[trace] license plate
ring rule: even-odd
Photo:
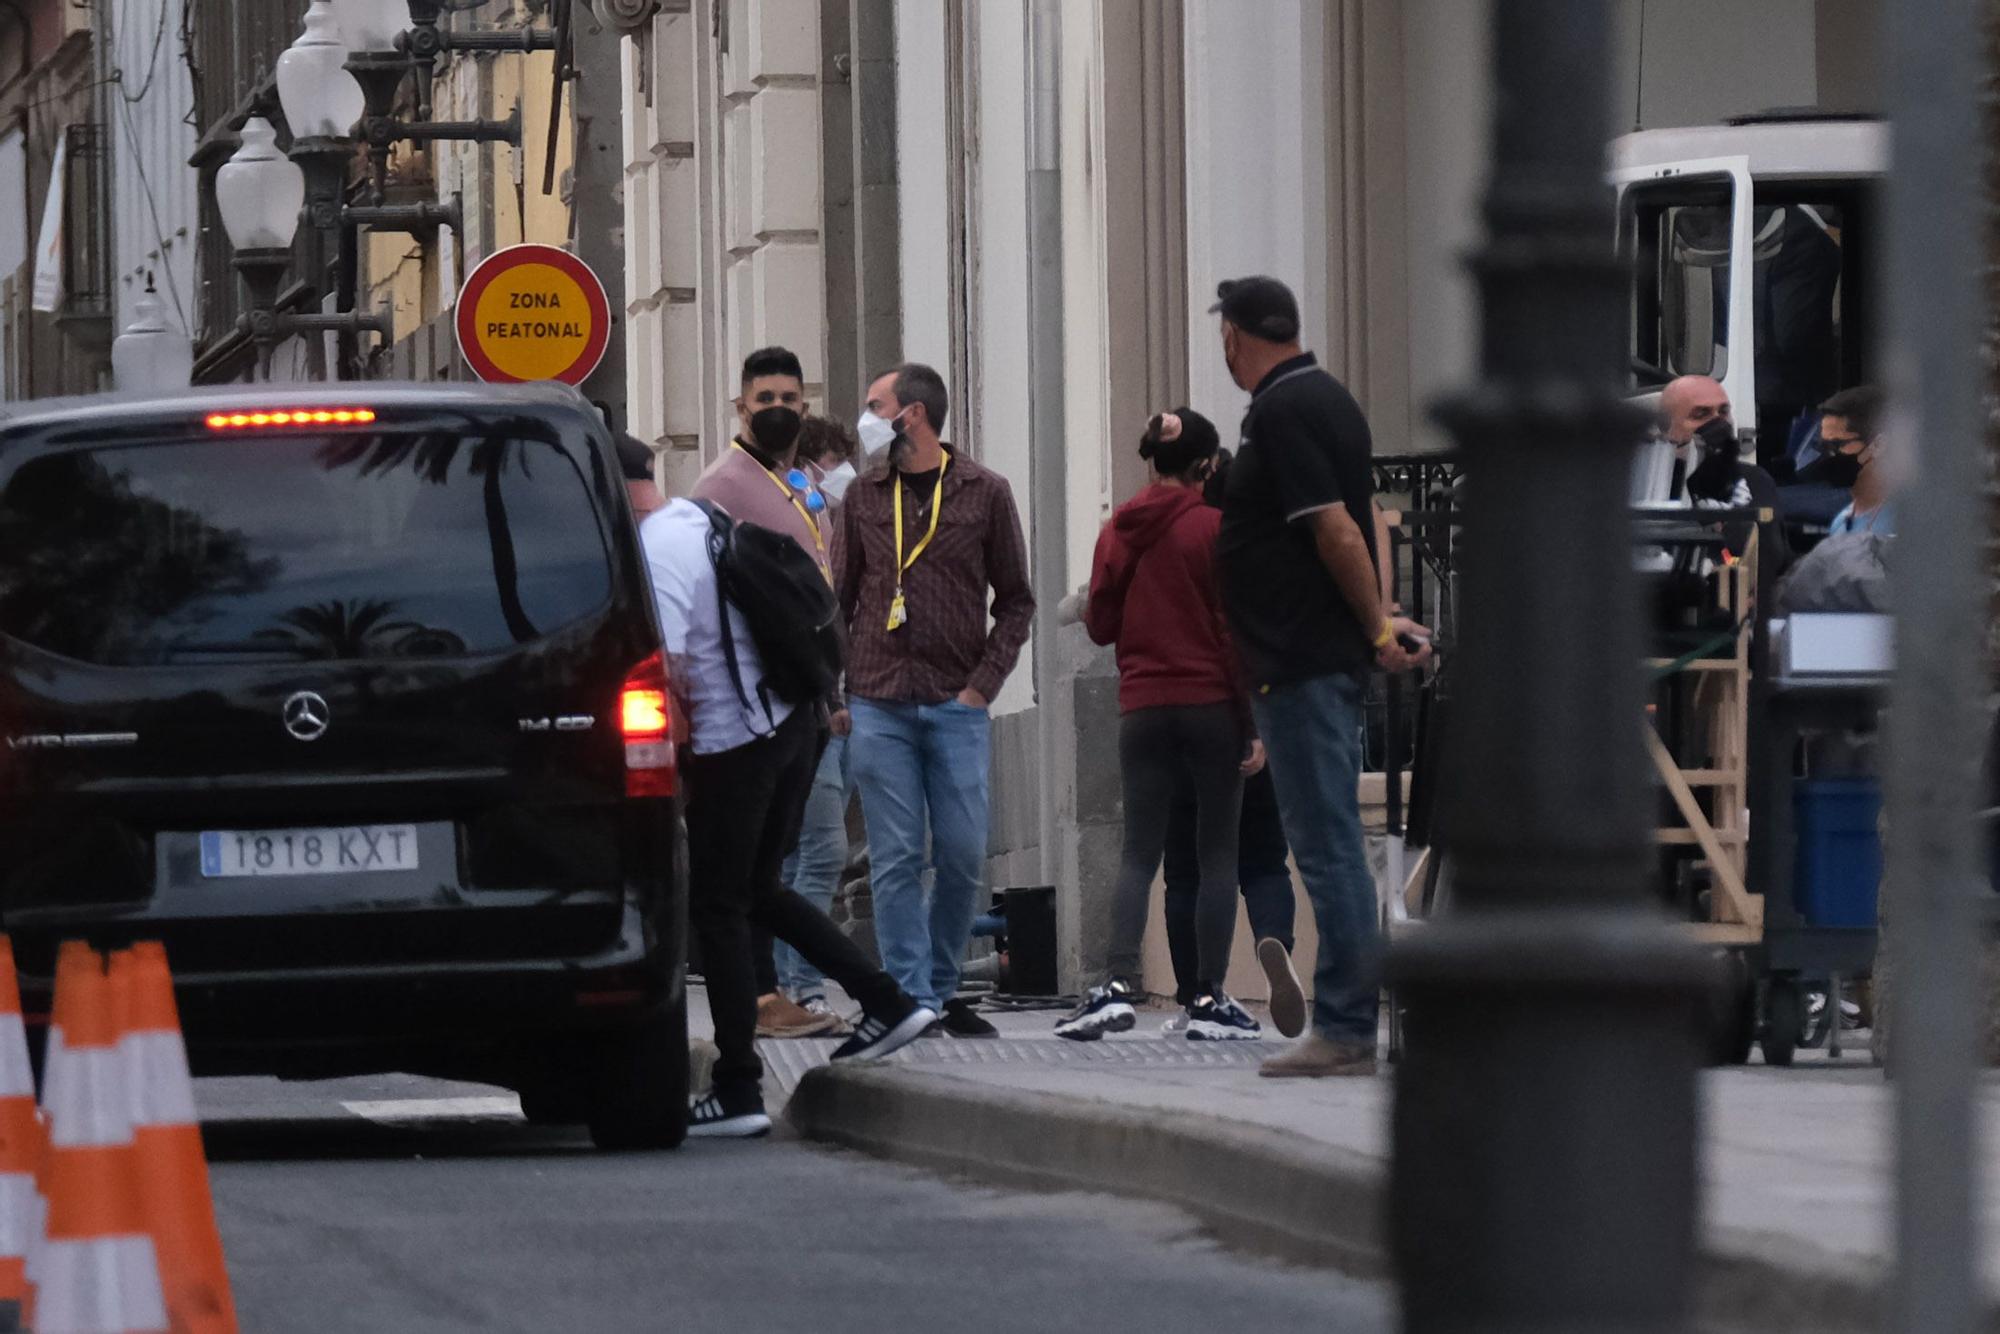
[[[418,870],[417,830],[413,824],[204,832],[200,835],[201,871],[204,878],[238,878],[404,871]]]

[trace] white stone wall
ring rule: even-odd
[[[110,107],[112,263],[117,305],[114,332],[132,321],[135,299],[144,292],[148,270],[154,274],[168,326],[189,330],[195,317],[194,254],[199,217],[198,174],[186,165],[199,136],[186,119],[193,102],[192,84],[179,44],[180,5],[172,0],[123,0],[112,8],[110,34],[113,66],[120,74],[105,100]]]
[[[720,34],[711,25],[709,11],[661,14],[644,39],[623,42],[629,410],[633,433],[663,454],[663,479],[671,491],[684,491],[734,433],[733,405],[742,356],[757,347],[781,343],[800,355],[810,399],[822,400],[826,349],[819,106],[819,17],[817,0],[728,0]]]
[[[1818,102],[1817,56],[1818,0],[1646,0],[1620,0],[1621,34],[1614,101],[1616,130],[1707,124],[1735,115],[1783,106],[1812,106]],[[1644,13],[1642,69],[1640,14]]]

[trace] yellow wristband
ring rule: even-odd
[[[1394,622],[1390,618],[1384,617],[1381,631],[1372,643],[1372,647],[1378,650],[1388,645],[1394,637],[1395,633]]]

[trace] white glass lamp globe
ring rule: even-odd
[[[349,137],[364,111],[363,93],[356,79],[344,67],[348,51],[329,0],[311,0],[299,38],[278,57],[275,73],[278,96],[294,138]]]
[[[298,225],[305,192],[304,171],[277,149],[274,128],[263,117],[251,117],[241,131],[241,148],[218,170],[214,192],[224,227],[235,250],[290,247]]]

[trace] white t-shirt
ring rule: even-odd
[[[735,606],[727,608],[738,670],[751,706],[746,710],[733,682],[722,640],[721,603],[709,548],[711,521],[699,506],[686,499],[675,499],[645,520],[640,530],[673,681],[685,699],[690,717],[691,749],[698,754],[712,754],[743,746],[768,735],[791,714],[791,704],[770,698],[768,715],[760,700],[761,662],[747,625]]]

